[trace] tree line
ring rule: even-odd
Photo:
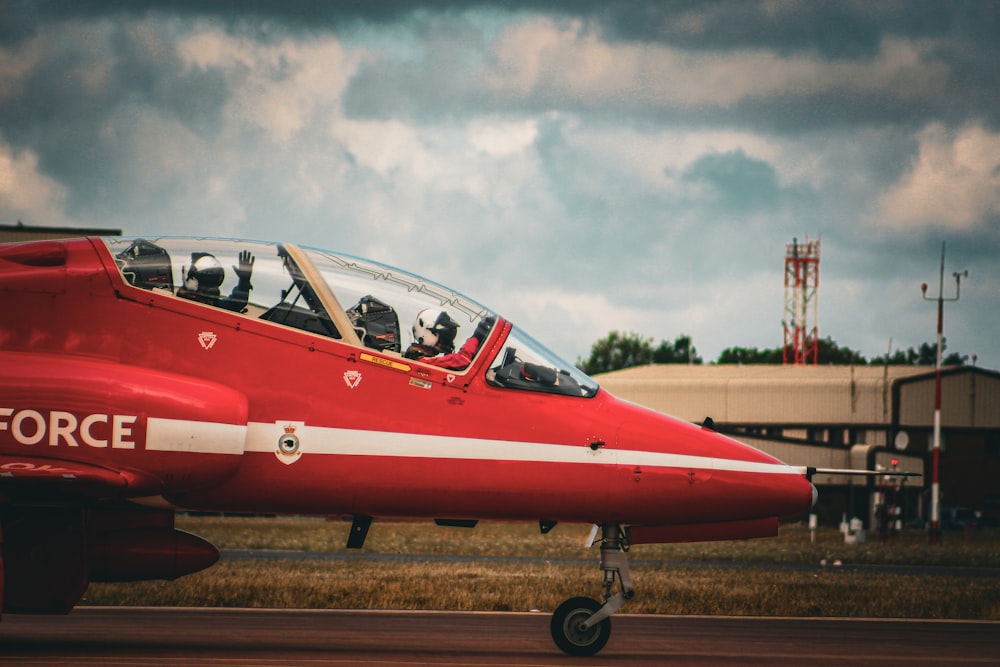
[[[586,373],[594,374],[649,364],[704,364],[703,359],[699,356],[690,336],[680,335],[672,342],[663,339],[654,347],[654,339],[632,332],[613,331],[592,345],[590,355],[585,361],[578,357],[576,366]],[[937,343],[924,343],[919,346],[867,359],[859,352],[839,345],[829,337],[818,340],[817,365],[889,365],[932,366],[936,364]],[[754,347],[731,347],[723,350],[714,364],[783,364],[783,347],[760,349]],[[942,344],[942,365],[964,365],[969,356],[956,353],[943,354],[948,345]]]

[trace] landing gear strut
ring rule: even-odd
[[[607,524],[602,527],[600,568],[603,572],[605,591],[603,605],[595,600],[584,597],[571,598],[562,603],[553,614],[550,626],[552,637],[557,646],[565,653],[572,656],[589,656],[598,653],[605,645],[610,637],[611,627],[610,616],[635,594],[629,570],[626,552],[628,545],[620,526],[616,524]],[[620,582],[620,591],[612,593],[616,575]]]

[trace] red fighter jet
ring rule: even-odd
[[[170,579],[208,567],[219,557],[215,546],[173,527],[176,510],[353,516],[348,546],[360,548],[374,517],[415,517],[468,526],[480,519],[534,521],[545,534],[558,522],[593,523],[598,529],[605,600],[574,597],[555,610],[550,626],[555,643],[569,655],[594,655],[610,638],[610,616],[635,593],[625,553],[631,544],[775,536],[780,518],[807,512],[816,497],[806,469],[793,467],[711,430],[618,400],[498,314],[439,284],[375,262],[296,245],[209,239],[114,237],[0,245],[0,507],[3,611],[10,613],[68,613],[92,581]]]

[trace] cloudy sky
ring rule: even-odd
[[[1000,366],[1000,2],[593,1],[409,2],[0,0],[0,224],[120,228],[128,235],[197,233],[296,242],[365,256],[420,273],[470,295],[512,319],[569,361],[588,356],[591,344],[614,329],[670,341],[686,333],[707,362],[731,346],[773,348],[782,345],[785,246],[794,239],[822,239],[818,301],[820,335],[871,357],[935,340],[936,308],[920,297],[921,282],[937,297],[942,242],[947,242],[945,296],[955,295],[954,271],[968,270],[958,303],[946,305],[947,351],[978,355],[978,366]]]

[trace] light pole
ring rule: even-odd
[[[936,299],[927,297],[927,283],[922,284],[921,288],[924,300],[937,301],[937,339],[935,373],[935,401],[933,431],[932,458],[931,516],[929,539],[931,545],[940,544],[940,508],[939,504],[940,492],[939,470],[940,464],[942,381],[941,373],[943,338],[943,301],[958,301],[960,293],[960,279],[969,275],[967,271],[953,273],[956,283],[956,293],[954,297],[945,299],[943,295],[944,279],[945,242],[942,242],[942,249],[940,271],[939,292]]]

